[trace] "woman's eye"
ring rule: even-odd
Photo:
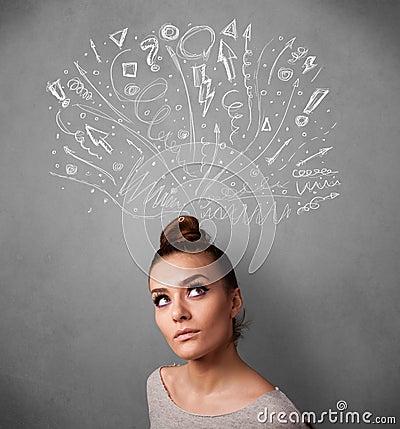
[[[188,289],[188,296],[192,297],[196,297],[201,296],[206,294],[209,289],[210,288],[208,288],[204,286],[196,286]]]
[[[159,295],[161,296],[156,296],[153,300],[154,303],[156,307],[162,307],[168,304],[169,302],[169,298],[165,295]]]

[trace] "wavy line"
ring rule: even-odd
[[[82,148],[87,151],[90,155],[97,157],[98,159],[102,159],[101,158],[98,154],[91,151],[89,147],[87,147],[83,144],[84,140],[85,140],[83,131],[78,130],[74,133],[67,129],[65,125],[62,121],[60,115],[60,110],[59,110],[56,115],[56,123],[60,129],[62,131],[68,135],[73,135]]]

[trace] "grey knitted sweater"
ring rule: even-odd
[[[283,392],[277,388],[273,391],[264,394],[251,404],[237,411],[225,414],[213,416],[194,414],[186,411],[177,406],[170,398],[167,391],[164,387],[159,367],[148,377],[147,384],[147,396],[150,424],[150,429],[226,429],[224,428],[241,429],[264,428],[299,429],[308,428],[305,424],[292,422],[301,421],[300,413],[294,405]],[[284,413],[286,417],[282,414],[278,422],[278,413]],[[286,419],[286,424],[281,420]],[[297,417],[293,414],[296,413]]]

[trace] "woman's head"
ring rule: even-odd
[[[225,253],[213,244],[205,231],[199,228],[199,223],[197,219],[191,216],[182,216],[169,223],[160,235],[160,248],[156,253],[151,264],[149,276],[149,285],[156,308],[156,321],[172,349],[182,358],[189,359],[197,353],[207,352],[209,348],[215,347],[220,340],[231,343],[237,341],[241,333],[241,322],[237,322],[237,316],[242,306],[242,301],[234,269]],[[199,334],[195,332],[179,335],[179,341],[175,336],[180,329],[192,330],[200,330]]]

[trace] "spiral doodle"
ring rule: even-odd
[[[167,23],[162,25],[159,31],[159,36],[164,40],[171,41],[176,40],[179,36],[179,29],[175,26],[171,24]]]
[[[308,116],[304,115],[299,115],[295,117],[295,122],[298,127],[304,127],[309,121],[309,120]]]
[[[133,96],[139,92],[140,88],[136,85],[132,83],[128,83],[130,84],[125,85],[124,90],[124,94],[128,96]]]
[[[66,173],[69,175],[75,175],[77,173],[78,169],[78,167],[76,165],[72,164],[67,164],[65,170],[66,168]]]
[[[189,137],[189,132],[188,130],[180,129],[177,134],[179,139],[183,140]]]
[[[67,87],[78,95],[85,100],[92,100],[93,95],[91,91],[90,91],[85,87],[83,83],[78,77],[74,77],[67,82]]]
[[[348,406],[347,402],[343,400],[339,400],[336,405],[336,406],[339,411],[343,411],[347,409],[348,407]]]
[[[282,81],[286,82],[288,81],[292,78],[294,73],[293,69],[289,68],[281,67],[278,71],[278,78]]]
[[[122,171],[123,167],[124,169],[124,164],[120,162],[114,162],[113,165],[113,170],[117,172]]]

